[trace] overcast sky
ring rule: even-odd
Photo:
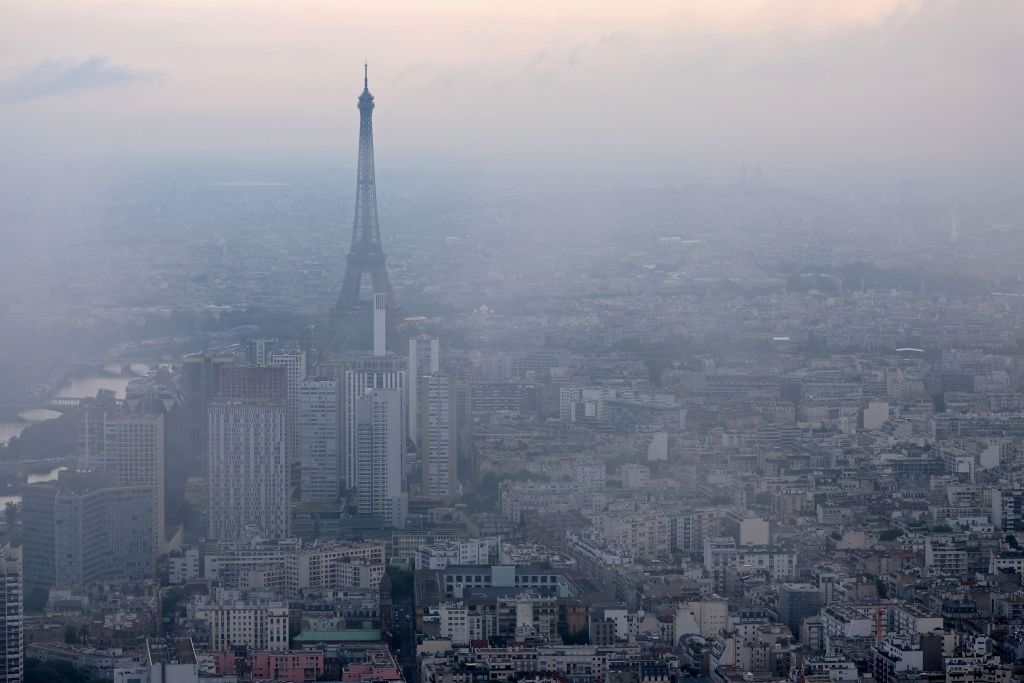
[[[745,161],[785,177],[930,175],[971,178],[1020,175],[1024,150],[1024,5],[1021,0],[568,0],[287,0],[7,0],[0,11],[0,150],[8,171],[21,163],[172,158],[182,161],[263,159],[353,164],[362,63],[369,60],[379,156],[394,165],[494,168],[524,174],[537,164],[548,173],[582,173],[596,169],[618,178],[726,173]]]

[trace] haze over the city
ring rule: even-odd
[[[1024,3],[1020,0],[653,0],[648,2],[429,0],[7,0],[0,16],[0,683],[1024,683],[1024,89]]]

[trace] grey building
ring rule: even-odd
[[[457,443],[455,406],[450,377],[440,373],[420,376],[416,379],[419,393],[418,447],[422,481],[422,491],[424,495],[450,500],[456,495],[458,487],[456,448]]]
[[[415,443],[419,444],[419,381],[421,376],[438,373],[440,369],[440,340],[424,335],[409,339],[408,372],[408,401],[409,411],[408,436]]]
[[[288,536],[290,528],[290,474],[287,456],[287,408],[285,404],[258,400],[241,400],[220,398],[211,402],[208,408],[209,537],[213,539],[232,540],[242,537],[247,527],[257,530],[267,538],[282,538]]]
[[[26,585],[34,589],[80,586],[101,581],[137,581],[152,578],[155,570],[156,544],[154,501],[151,487],[143,485],[117,486],[110,472],[66,472],[56,481],[27,485],[23,491],[24,558]]]
[[[341,427],[342,413],[341,382],[334,378],[307,378],[299,386],[298,430],[301,501],[311,503],[330,502],[338,500],[341,479]]]

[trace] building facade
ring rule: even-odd
[[[257,528],[267,538],[288,537],[290,517],[290,480],[287,456],[287,410],[285,405],[260,401],[229,399],[219,399],[211,402],[208,412],[209,537],[215,539],[237,539],[243,535],[247,527]]]
[[[51,587],[77,587],[100,581],[141,581],[153,577],[155,570],[154,498],[149,486],[115,486],[110,472],[63,472],[58,481],[32,484],[23,488],[24,560],[28,587],[35,589],[47,589]]]
[[[341,479],[341,416],[342,410],[340,382],[332,378],[311,378],[302,382],[299,388],[299,402],[297,427],[299,447],[300,487],[301,500],[305,502],[330,502],[338,499]]]
[[[397,389],[368,389],[365,394],[356,399],[353,441],[354,447],[354,478],[358,502],[357,507],[359,514],[383,517],[386,522],[396,527],[403,527],[407,503],[402,487],[402,392]]]
[[[454,395],[451,389],[451,380],[446,375],[435,373],[417,378],[420,395],[418,399],[419,413],[418,442],[423,494],[449,500],[457,494],[458,486],[456,449],[457,441]]]

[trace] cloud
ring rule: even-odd
[[[13,103],[30,101],[63,94],[113,87],[150,80],[158,74],[127,66],[110,63],[109,58],[102,56],[94,56],[81,61],[45,59],[21,74],[0,81],[0,103]]]

